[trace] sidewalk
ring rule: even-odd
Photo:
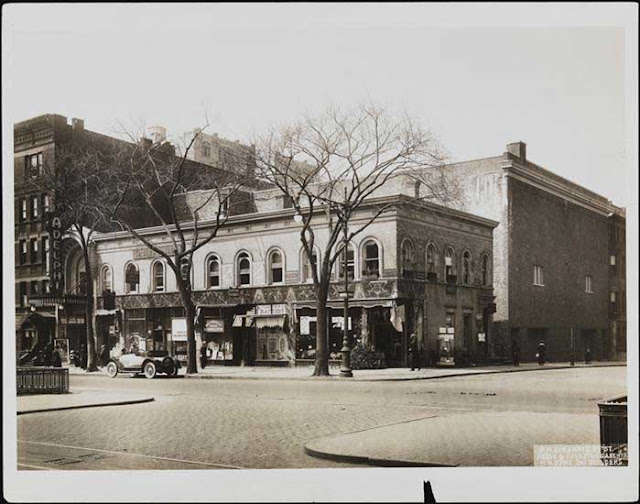
[[[313,456],[333,460],[379,466],[401,467],[406,466],[533,466],[535,445],[584,445],[585,458],[591,465],[600,463],[598,459],[594,460],[592,447],[599,446],[599,415],[556,413],[520,412],[482,412],[437,416],[331,437],[314,439],[305,444],[305,452]]]
[[[313,366],[295,367],[233,366],[209,366],[204,369],[199,369],[197,374],[187,375],[185,367],[180,370],[179,375],[189,379],[261,379],[284,380],[334,380],[338,379],[348,381],[391,381],[422,380],[471,375],[503,373],[552,370],[556,369],[613,366],[626,366],[626,362],[600,361],[587,365],[581,362],[572,367],[567,363],[550,363],[540,366],[536,363],[523,363],[517,367],[508,365],[488,366],[479,366],[464,368],[447,367],[429,368],[413,371],[408,368],[390,368],[378,370],[353,370],[353,378],[340,378],[339,373],[339,368],[330,367],[331,377],[312,377]],[[82,369],[70,365],[69,370],[70,375],[99,376],[107,376],[102,367],[98,372],[88,373]]]
[[[138,394],[120,393],[109,393],[92,390],[76,391],[65,394],[49,394],[25,395],[17,397],[17,415],[34,413],[96,407],[136,404],[153,401],[155,399],[150,396],[142,396]]]

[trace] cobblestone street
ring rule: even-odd
[[[28,466],[59,469],[182,468],[188,461],[216,466],[247,468],[301,468],[348,467],[354,465],[311,457],[304,452],[303,445],[312,439],[342,434],[435,416],[439,417],[467,412],[512,412],[567,413],[598,416],[596,401],[625,391],[625,368],[558,369],[541,372],[452,378],[430,381],[377,383],[250,380],[203,380],[130,378],[124,375],[114,379],[91,376],[72,376],[71,391],[94,391],[154,396],[155,401],[149,403],[30,414],[18,418],[18,462]],[[82,458],[76,463],[65,463],[66,451],[79,448],[104,451],[102,455]],[[136,463],[122,461],[125,454],[137,454]],[[158,466],[157,460],[149,457],[168,459]]]

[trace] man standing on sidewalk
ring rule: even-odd
[[[541,341],[538,346],[537,349],[537,354],[538,364],[542,367],[545,363],[545,356],[546,350],[544,342]]]

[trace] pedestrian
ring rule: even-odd
[[[44,362],[43,361],[44,366],[49,367],[52,365],[52,358],[53,348],[51,345],[47,345],[46,349],[45,347],[43,358]]]
[[[520,358],[520,350],[518,345],[514,342],[512,345],[512,353],[513,365],[517,367],[519,366]]]
[[[53,349],[51,357],[51,363],[53,367],[62,367],[62,362],[59,350],[56,348],[57,349]]]
[[[546,352],[545,344],[541,341],[538,346],[537,349],[537,353],[536,355],[538,362],[539,365],[542,366],[545,364]]]
[[[82,369],[86,369],[87,367],[88,357],[85,345],[83,344],[82,343],[80,350],[79,361],[80,359],[80,365]]]
[[[100,357],[101,363],[104,367],[108,363],[109,357],[109,352],[106,345],[102,344],[100,352]]]
[[[415,333],[410,334],[410,340],[409,349],[410,357],[411,371],[414,371],[416,367],[418,371],[421,369],[419,344],[417,337]]]
[[[201,367],[204,369],[206,367],[207,361],[207,344],[206,342],[202,342],[202,344],[200,348],[200,359]]]
[[[591,353],[590,348],[588,348],[586,349],[585,358],[585,364],[591,364]]]

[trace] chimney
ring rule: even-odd
[[[152,126],[148,128],[148,133],[150,137],[153,144],[160,144],[166,140],[166,128],[159,126]]]
[[[71,122],[72,124],[72,130],[75,131],[83,131],[84,129],[84,120],[76,118],[72,118]]]
[[[507,144],[507,152],[512,155],[518,158],[524,162],[526,161],[526,145],[523,141],[516,142]]]

